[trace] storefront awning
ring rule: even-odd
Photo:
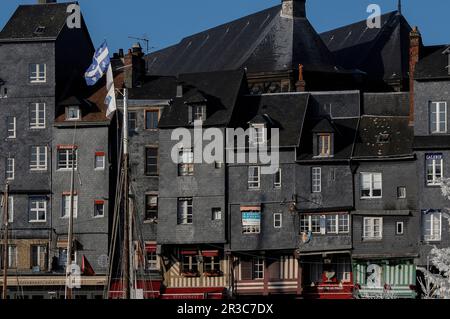
[[[201,255],[205,257],[218,257],[219,255],[219,251],[217,250],[205,250],[201,252]]]

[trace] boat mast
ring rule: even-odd
[[[2,299],[6,300],[7,298],[7,276],[9,259],[8,250],[8,243],[9,237],[8,239],[9,218],[8,214],[9,208],[8,210],[9,185],[7,181],[5,188],[4,199],[4,212],[3,216],[5,229],[4,234],[4,238],[3,261],[4,271],[3,276]]]
[[[73,299],[72,286],[72,282],[68,283],[67,278],[72,279],[71,274],[72,259],[73,241],[73,223],[74,201],[74,185],[75,163],[76,163],[75,156],[76,152],[75,145],[72,145],[72,150],[71,154],[72,158],[72,162],[70,192],[70,204],[68,238],[66,270],[66,281],[65,299]]]

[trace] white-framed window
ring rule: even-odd
[[[151,110],[145,110],[144,117],[145,115],[145,129],[148,130],[154,130],[158,129],[159,121],[159,110],[155,109]]]
[[[46,81],[46,73],[47,71],[46,64],[40,63],[36,64],[30,64],[29,67],[29,77],[30,83],[45,83]]]
[[[331,156],[331,134],[317,134],[317,145],[318,149],[317,154],[320,157],[327,157]]]
[[[182,254],[181,261],[182,261],[181,266],[181,271],[185,273],[191,272],[196,273],[198,273],[199,264],[198,255],[190,255]]]
[[[220,208],[212,208],[212,220],[222,220],[222,209]]]
[[[361,199],[365,199],[382,198],[382,173],[361,173]]]
[[[274,228],[278,228],[276,229],[282,228],[282,217],[283,217],[281,213],[275,213],[273,216]]]
[[[81,119],[81,114],[80,107],[78,106],[68,106],[66,109],[66,120],[71,121],[76,121]]]
[[[254,257],[253,260],[253,276],[252,276],[254,280],[263,280],[264,278],[264,258],[260,257]]]
[[[211,272],[215,271],[216,272],[220,272],[221,270],[220,257],[218,256],[204,256],[203,258],[204,272]]]
[[[320,167],[313,167],[311,172],[312,188],[312,192],[315,193],[320,193],[322,190],[322,171]]]
[[[280,167],[274,175],[274,188],[276,188],[278,189],[282,187],[282,171]]]
[[[316,234],[348,234],[350,230],[350,217],[348,213],[342,213],[338,214],[334,214],[318,215],[300,215],[300,233],[306,233],[310,232]]]
[[[156,194],[146,194],[145,197],[145,220],[149,221],[156,220],[158,217],[158,195]]]
[[[104,217],[105,213],[105,202],[102,200],[96,200],[94,203],[94,218],[97,218]]]
[[[192,117],[191,119],[192,123],[196,121],[205,121],[206,119],[206,105],[193,105],[195,106],[191,106]]]
[[[190,176],[194,175],[194,153],[192,149],[193,148],[183,148],[179,150],[179,154],[178,175],[181,176]]]
[[[10,157],[6,159],[6,179],[10,181],[14,180],[15,176],[15,159]]]
[[[338,232],[341,233],[349,233],[350,231],[350,215],[348,214],[339,214],[338,217]]]
[[[157,255],[155,251],[147,251],[146,256],[147,266],[147,270],[152,271],[154,271],[159,270],[158,263]]]
[[[191,198],[179,198],[178,201],[178,223],[179,225],[186,224],[192,224],[193,222],[193,199]]]
[[[71,198],[70,193],[68,194],[63,194],[62,199],[61,219],[62,218],[68,218],[70,217],[71,205]],[[78,206],[78,195],[74,194],[76,195],[73,195],[73,218],[77,218]]]
[[[46,222],[47,210],[47,198],[45,197],[38,196],[34,196],[29,198],[29,222]]]
[[[73,150],[72,148],[68,148],[66,149],[58,149],[57,154],[57,169],[60,170],[71,170],[73,165],[74,165],[74,169],[77,169],[77,149]]]
[[[337,234],[338,232],[338,215],[326,215],[326,232],[330,234]]]
[[[427,186],[440,186],[443,176],[443,165],[444,163],[443,154],[426,154],[426,180]]]
[[[252,124],[250,130],[250,140],[253,145],[261,145],[266,143],[267,135],[266,128],[265,124]]]
[[[261,184],[260,186],[261,178],[260,180],[261,174],[261,168],[258,166],[250,166],[248,169],[248,188],[251,189],[260,189]]]
[[[438,134],[447,133],[447,102],[430,102],[430,132],[433,134]]]
[[[105,161],[106,163],[105,153],[103,152],[96,152],[95,154],[94,169],[97,170],[104,170],[105,168]]]
[[[442,213],[439,211],[423,211],[423,233],[424,241],[430,242],[435,241],[441,241],[442,233]]]
[[[404,233],[404,222],[397,222],[396,225],[396,234],[399,235],[403,235]]]
[[[377,217],[365,217],[363,220],[364,225],[363,234],[363,239],[374,240],[378,240],[382,239],[383,235],[383,218]]]
[[[407,187],[401,186],[397,188],[397,198],[400,199],[406,199],[407,195],[407,191],[406,188]]]
[[[13,269],[17,268],[17,246],[13,245],[8,245],[8,268]]]
[[[47,170],[47,147],[45,146],[32,146],[31,148],[30,169],[30,170],[35,171],[40,171]]]
[[[16,127],[17,121],[16,117],[9,117],[11,116],[7,117],[7,138],[10,139],[15,139],[16,137]]]
[[[32,103],[30,106],[30,116],[29,125],[30,129],[42,129],[46,128],[46,120],[45,116],[46,110],[46,104],[44,103]]]
[[[36,267],[38,267],[40,271],[46,270],[47,266],[46,267],[47,253],[47,246],[43,245],[32,245],[31,248],[31,267],[32,269]]]

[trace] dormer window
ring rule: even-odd
[[[191,121],[193,122],[198,121],[202,121],[202,122],[206,120],[206,105],[193,105],[192,107],[191,105],[192,117]]]
[[[331,144],[332,146],[332,134],[328,133],[322,133],[320,134],[316,134],[317,146],[316,156],[323,157],[328,157],[332,155]]]
[[[69,121],[76,121],[81,119],[81,115],[80,108],[79,106],[68,106],[66,110],[66,120]]]
[[[264,124],[252,124],[251,126],[250,135],[250,139],[252,144],[255,145],[261,145],[266,143],[266,138],[267,140],[266,133],[266,128]]]

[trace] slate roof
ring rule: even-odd
[[[0,42],[15,40],[56,40],[66,24],[66,20],[69,15],[66,11],[68,5],[77,2],[69,2],[65,3],[36,4],[32,5],[20,5],[0,33]],[[36,29],[39,27],[44,27],[43,32],[37,34]]]
[[[410,97],[408,92],[403,92],[399,93],[365,93],[362,113],[367,115],[382,116],[409,116],[410,107],[409,102]]]
[[[450,61],[450,45],[441,45],[437,46],[427,47],[428,54],[426,56],[422,57],[416,67],[415,74],[415,79],[419,80],[423,79],[424,80],[428,79],[443,78],[449,79],[450,77],[449,69]]]
[[[281,5],[279,5],[205,31],[185,38],[178,44],[150,54],[146,58],[150,75],[175,75],[184,73],[205,72],[224,70],[235,70],[247,68],[249,73],[260,72],[280,71],[298,69],[298,64],[303,64],[306,71],[336,71],[333,57],[319,36],[306,18],[289,19],[281,16]]]
[[[415,136],[414,139],[413,148],[416,150],[443,150],[450,149],[450,136],[446,135],[433,135],[431,136]]]
[[[334,56],[336,63],[345,68],[350,69],[358,69],[367,73],[370,78],[387,80],[401,78],[408,78],[409,64],[409,34],[412,29],[404,17],[397,11],[392,11],[381,16],[382,28],[368,28],[366,20],[348,25],[320,34],[322,39]]]
[[[186,74],[178,76],[178,83],[184,86],[183,97],[177,97],[173,99],[173,103],[166,107],[161,117],[159,125],[160,129],[176,127],[188,127],[192,125],[189,121],[189,109],[186,103],[192,96],[199,94],[199,91],[206,98],[207,118],[203,124],[204,127],[213,126],[223,126],[228,125],[232,118],[234,108],[246,82],[244,71],[220,71],[222,72],[199,73]]]
[[[143,79],[141,87],[136,87],[129,89],[129,99],[150,100],[170,100],[176,96],[177,81],[176,77],[149,76],[147,76]]]

